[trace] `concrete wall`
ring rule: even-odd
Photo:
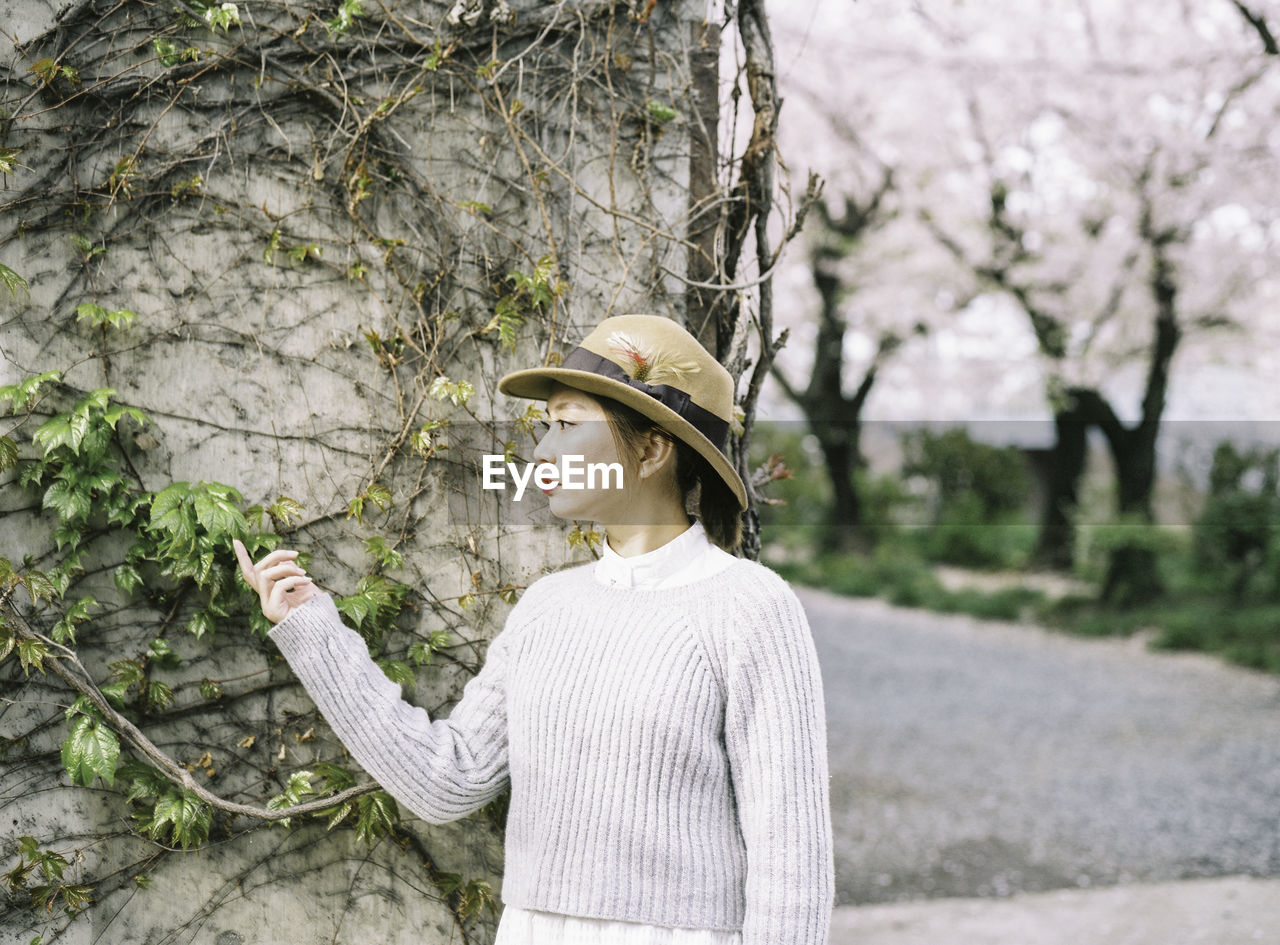
[[[6,50],[9,123],[0,144],[24,150],[0,198],[0,260],[29,280],[31,298],[0,296],[0,385],[56,367],[66,383],[14,434],[30,458],[33,427],[89,389],[109,386],[156,421],[145,433],[123,423],[122,447],[148,490],[179,480],[228,482],[254,504],[288,494],[306,507],[287,542],[314,554],[313,574],[335,593],[350,593],[371,563],[361,544],[371,534],[406,534],[404,566],[391,574],[418,592],[406,629],[446,629],[479,646],[498,629],[509,607],[489,592],[589,555],[565,543],[566,522],[465,522],[443,496],[449,452],[428,464],[388,444],[432,417],[498,452],[514,431],[487,427],[526,408],[495,394],[499,375],[563,352],[604,315],[647,310],[682,319],[691,134],[697,125],[687,46],[700,5],[659,3],[647,24],[602,3],[515,4],[515,25],[467,24],[449,24],[450,3],[389,2],[390,19],[370,4],[351,35],[380,36],[376,56],[347,39],[330,61],[307,52],[326,35],[294,4],[240,3],[244,26],[219,35],[143,6],[0,1],[0,16],[24,47]],[[501,835],[480,819],[437,828],[407,818],[408,846],[358,844],[349,829],[326,834],[321,822],[288,830],[219,819],[213,843],[198,852],[168,852],[135,835],[120,790],[71,787],[57,757],[69,694],[52,676],[25,682],[13,658],[0,667],[5,697],[0,793],[8,838],[28,834],[73,861],[66,878],[95,885],[97,905],[75,923],[13,910],[0,915],[0,939],[68,943],[438,943],[460,941],[460,929],[422,863],[501,886]],[[186,662],[166,677],[178,695],[171,714],[139,721],[160,746],[182,763],[213,755],[211,790],[243,802],[264,803],[294,769],[343,753],[271,646],[231,620],[197,641],[159,601],[120,597],[109,577],[125,546],[111,536],[92,543],[84,576],[68,597],[91,594],[105,605],[80,632],[82,659],[100,682],[108,664],[162,634]],[[513,354],[482,333],[509,273],[553,250],[570,289],[548,324],[526,324]],[[19,489],[13,471],[0,474],[0,553],[16,561],[30,551],[47,567],[58,559],[38,493]],[[419,672],[411,702],[446,713],[484,650],[463,645]],[[27,66],[47,54],[80,69],[80,89],[34,90]],[[127,332],[101,332],[75,320],[74,308],[86,300],[139,313]],[[373,477],[392,488],[396,506],[357,525],[346,505]],[[178,84],[149,45],[157,34],[202,51]],[[476,393],[464,408],[423,396],[435,376],[471,380]],[[408,339],[403,361],[388,370],[365,341],[365,331]],[[108,196],[112,170],[142,142],[133,192]],[[437,38],[457,45],[452,62],[433,72],[420,69]],[[349,179],[362,165],[372,176],[371,196],[350,211]],[[209,708],[197,691],[201,678],[224,679],[225,699]],[[466,941],[491,942],[495,915],[466,924]],[[673,105],[679,117],[664,124],[643,119],[648,100]],[[373,107],[417,85],[418,92],[379,121]],[[135,83],[126,97],[98,99],[122,71]],[[475,75],[489,51],[506,66],[494,82]],[[520,136],[492,108],[496,88],[516,115]],[[292,262],[288,248],[315,243],[319,258]],[[478,589],[475,607],[432,602]],[[322,93],[358,101],[359,116],[335,107]],[[16,859],[15,843],[0,840],[0,869]],[[106,250],[86,260],[73,233]],[[300,95],[289,76],[321,84]],[[279,244],[273,262],[263,256],[277,228]]]

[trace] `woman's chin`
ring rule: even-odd
[[[599,505],[590,501],[588,497],[580,491],[567,493],[564,489],[558,489],[547,496],[548,510],[555,516],[566,521],[582,521],[598,522],[602,520]]]
[[[580,503],[566,499],[564,489],[559,489],[546,495],[548,509],[552,514],[564,519],[572,519],[581,517],[578,513]]]

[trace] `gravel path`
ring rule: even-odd
[[[1280,880],[1230,877],[1015,895],[1007,899],[948,899],[838,909],[833,919],[830,945],[1275,945],[1280,924]]]
[[[851,599],[796,586],[810,620],[822,667],[828,715],[838,903],[863,905],[942,897],[1003,897],[1014,893],[1227,875],[1280,876],[1280,680],[1197,655],[1149,653],[1139,640],[1081,640],[1039,629],[893,608],[879,601]]]

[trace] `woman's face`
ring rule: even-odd
[[[546,492],[551,513],[562,519],[606,523],[624,522],[636,499],[636,484],[628,481],[629,472],[619,454],[608,419],[599,402],[588,394],[558,383],[553,386],[546,403],[549,424],[533,453],[534,462],[554,464],[564,475],[566,456],[582,457],[573,461],[578,471],[571,474],[585,486],[579,490],[562,485]],[[624,470],[620,477],[616,472],[596,474],[593,488],[585,488],[589,483],[587,469],[592,463],[613,464]]]

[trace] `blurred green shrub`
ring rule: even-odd
[[[1116,517],[1113,521],[1080,525],[1077,530],[1077,576],[1092,583],[1101,583],[1105,577],[1111,553],[1118,548],[1151,550],[1162,571],[1161,577],[1166,581],[1171,579],[1166,572],[1176,567],[1173,557],[1189,553],[1190,535],[1186,526],[1154,524],[1135,513]]]
[[[1257,579],[1270,586],[1264,589],[1274,595],[1280,588],[1280,450],[1262,450],[1257,448],[1241,451],[1232,443],[1222,442],[1215,449],[1209,479],[1209,492],[1202,510],[1194,525],[1194,562],[1197,572],[1211,585],[1229,588],[1232,600],[1239,603]]]
[[[966,430],[957,428],[939,434],[927,429],[909,431],[902,436],[904,454],[903,475],[907,477],[917,475],[924,477],[935,486],[939,516],[969,495],[975,496],[985,515],[992,516],[1022,510],[1028,501],[1031,489],[1031,478],[1023,454],[1014,446],[997,447],[974,441]]]
[[[792,534],[803,534],[803,541],[817,544],[817,533],[830,522],[833,498],[829,472],[819,453],[806,448],[805,439],[809,434],[801,424],[760,424],[755,429],[750,457],[752,469],[764,465],[771,456],[780,454],[791,476],[768,481],[762,491],[768,499],[778,500],[776,504],[763,504],[759,511],[762,528],[776,539],[788,543],[793,542]],[[860,502],[864,533],[870,545],[875,545],[897,534],[905,510],[919,501],[906,491],[898,474],[875,475],[864,468],[854,472],[854,488]],[[803,526],[803,529],[784,529],[779,526]]]
[[[930,484],[933,494],[932,526],[919,535],[921,553],[930,560],[977,568],[1015,567],[1024,564],[1034,537],[1023,518],[1030,497],[1032,482],[1025,458],[1015,446],[997,447],[974,441],[964,429],[952,429],[940,434],[926,429],[907,432],[902,439],[904,454],[903,477],[920,476]]]

